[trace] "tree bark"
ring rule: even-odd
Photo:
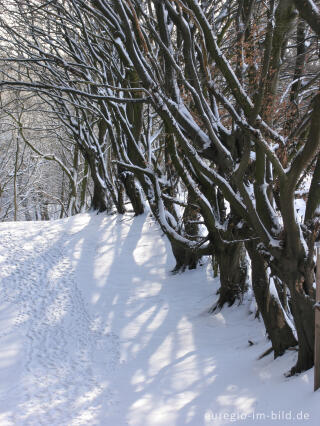
[[[247,265],[243,243],[236,243],[232,244],[225,244],[214,252],[215,256],[219,265],[220,279],[219,299],[215,305],[209,311],[213,312],[217,309],[221,309],[226,304],[231,307],[235,302],[237,300],[241,301],[244,294],[247,289]]]
[[[110,206],[108,204],[107,199],[107,195],[105,189],[98,183],[96,179],[93,178],[94,187],[92,200],[91,201],[91,209],[98,212],[99,213],[103,212],[108,211],[110,210]]]
[[[290,277],[288,281],[291,297],[291,308],[297,333],[299,345],[298,360],[296,365],[291,370],[291,374],[299,373],[307,370],[314,365],[314,344],[315,324],[314,311],[313,306],[316,301],[307,296],[303,287],[303,278],[298,276]]]
[[[266,270],[266,266],[263,259],[252,244],[248,243],[246,246],[251,260],[252,274],[252,287],[257,304],[259,313],[261,314],[269,339],[270,337],[275,358],[282,355],[288,347],[289,348],[298,344],[293,334],[293,332],[286,319],[286,317],[280,301],[270,293],[270,286]]]
[[[127,195],[132,205],[134,212],[136,216],[140,215],[144,213],[144,205],[141,192],[137,186],[133,172],[123,171],[121,172],[120,173],[120,178],[124,186]]]
[[[192,269],[196,269],[199,261],[199,256],[196,251],[194,251],[188,250],[177,245],[173,242],[171,244],[173,254],[175,258],[176,264],[173,270],[171,271],[174,273],[183,272],[187,269],[192,270]]]
[[[192,251],[172,243],[172,248],[176,261],[176,265],[172,272],[183,272],[187,269],[196,269],[199,261],[201,257],[197,251]],[[183,231],[185,235],[189,238],[196,240],[199,235],[199,226],[197,222],[199,219],[199,212],[192,205],[195,200],[190,191],[188,194],[188,204],[185,208],[183,216]]]

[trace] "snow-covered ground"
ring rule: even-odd
[[[150,217],[114,216],[86,214],[60,221],[35,223],[1,223],[0,229],[0,425],[66,425],[149,426],[247,424],[273,425],[287,423],[319,425],[320,409],[320,393],[313,393],[313,370],[289,379],[283,375],[295,363],[296,353],[291,352],[274,361],[272,355],[257,359],[270,345],[265,338],[263,326],[250,312],[250,298],[241,306],[234,306],[214,315],[207,315],[208,308],[214,303],[218,282],[213,279],[209,264],[181,275],[169,275],[174,263],[166,241]]]

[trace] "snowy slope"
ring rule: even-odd
[[[257,358],[270,346],[265,339],[263,325],[249,313],[250,299],[239,307],[227,308],[215,315],[208,315],[207,310],[213,304],[218,284],[211,276],[210,264],[198,270],[175,276],[170,275],[174,262],[165,240],[150,217],[112,216],[85,214],[61,221],[36,223],[1,223],[0,229],[0,425],[108,425],[113,426],[164,425],[219,425],[236,423],[272,425],[285,423],[283,417],[297,416],[297,421],[314,426],[319,424],[320,394],[312,392],[313,371],[291,378],[285,378],[284,373],[294,364],[296,353],[291,352],[274,362],[272,354],[261,360]]]

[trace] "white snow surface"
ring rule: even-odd
[[[37,223],[27,222],[0,223],[0,425],[58,425],[149,426],[251,424],[267,425],[296,423],[319,424],[319,392],[313,393],[313,370],[291,378],[283,376],[296,361],[296,351],[290,351],[275,361],[271,354],[258,361],[259,356],[270,346],[266,339],[263,326],[250,311],[251,301],[249,296],[241,306],[232,306],[209,316],[208,309],[217,298],[218,279],[213,279],[209,262],[197,270],[174,276],[169,273],[174,264],[168,243],[150,216],[108,216],[91,214],[79,215],[65,220]]]

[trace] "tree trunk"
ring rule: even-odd
[[[197,251],[195,250],[192,251],[172,243],[172,249],[176,262],[175,267],[172,272],[175,273],[179,272],[183,272],[187,269],[196,269],[199,261],[201,257]],[[184,210],[183,219],[184,232],[187,237],[196,240],[199,236],[199,213],[197,209],[192,205],[195,201],[190,191],[189,190],[188,197],[188,203]]]
[[[14,194],[14,221],[17,221],[18,211],[18,200],[17,202],[18,194],[18,188],[17,178],[19,166],[18,164],[19,158],[19,140],[17,137],[16,150],[15,157],[14,176],[13,184]]]
[[[266,270],[266,266],[264,261],[251,243],[246,245],[251,260],[252,274],[252,286],[259,312],[261,315],[269,338],[270,338],[274,352],[274,356],[275,358],[282,355],[288,347],[289,348],[298,344],[293,334],[293,332],[286,319],[285,312],[280,304],[280,300],[275,297],[270,291],[270,286]]]
[[[89,167],[88,162],[85,158],[84,171],[83,173],[84,175],[81,186],[80,203],[80,210],[81,212],[85,210],[86,206],[87,191],[88,181],[88,171]]]
[[[309,265],[305,263],[303,258],[299,260],[299,255],[292,253],[289,258],[288,253],[274,262],[271,266],[274,270],[273,271],[288,287],[290,294],[290,300],[289,302],[291,313],[293,317],[298,339],[299,351],[297,364],[291,370],[291,374],[299,373],[307,370],[313,366],[314,362],[314,349],[315,319],[313,307],[315,303],[315,294],[313,286],[314,274],[314,267],[313,263]]]
[[[247,265],[243,243],[236,243],[232,244],[225,244],[215,251],[215,255],[219,266],[220,276],[219,300],[209,311],[213,312],[217,309],[221,309],[226,303],[229,307],[233,305],[237,299],[241,301],[244,294],[247,289]]]
[[[141,192],[137,186],[133,173],[127,171],[124,171],[120,172],[120,178],[125,188],[126,193],[131,203],[136,216],[137,216],[144,213],[144,205]]]
[[[196,269],[199,261],[199,256],[196,251],[187,250],[177,245],[172,242],[171,245],[173,253],[175,258],[176,264],[172,272],[173,273],[183,272],[187,269]]]
[[[94,187],[92,200],[91,201],[91,209],[96,211],[99,213],[103,212],[108,211],[110,210],[110,206],[107,200],[107,194],[105,188],[104,189],[98,181],[98,179],[93,179]]]
[[[117,199],[118,211],[122,211],[124,212],[126,211],[125,202],[125,191],[123,183],[119,180],[118,180],[116,185],[117,193]]]
[[[87,151],[83,150],[83,156],[88,162],[90,170],[91,176],[94,186],[93,196],[91,202],[91,208],[99,213],[101,212],[110,211],[113,202],[119,214],[124,214],[125,210],[124,205],[118,202],[117,196],[116,196],[114,188],[110,188],[109,184],[110,191],[108,191],[107,183],[104,185],[103,173],[100,173],[99,164],[96,160],[94,153]],[[108,196],[111,190],[112,194]]]
[[[42,202],[40,206],[41,218],[42,221],[48,221],[50,220],[48,208],[48,202],[46,200],[42,200]]]
[[[314,347],[315,325],[314,311],[313,307],[315,300],[306,295],[303,286],[303,281],[301,277],[300,278],[290,279],[288,282],[288,286],[290,290],[291,298],[291,308],[296,328],[299,346],[298,359],[297,364],[291,369],[291,374],[299,373],[307,370],[314,365]]]

